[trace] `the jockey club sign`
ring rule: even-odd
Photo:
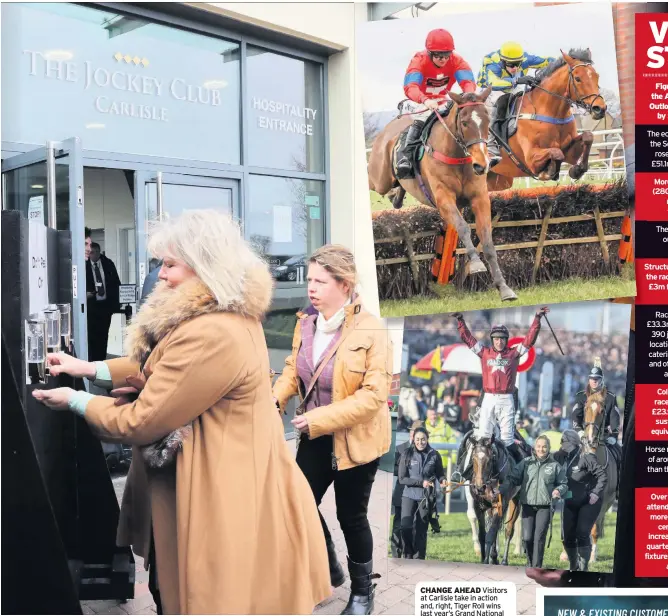
[[[23,50],[29,64],[29,74],[34,77],[83,84],[83,90],[96,93],[93,103],[95,109],[100,113],[161,122],[169,122],[168,109],[163,106],[125,101],[114,98],[114,92],[132,93],[154,98],[163,98],[167,97],[183,102],[214,107],[221,105],[221,91],[215,87],[191,84],[182,78],[161,79],[136,72],[149,66],[147,58],[133,57],[116,53],[113,57],[118,64],[127,64],[133,66],[134,72],[120,68],[111,69],[95,65],[90,61],[79,62],[47,59],[41,51]]]

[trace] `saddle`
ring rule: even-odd
[[[618,445],[610,445],[605,442],[601,442],[595,454],[598,462],[604,470],[607,470],[610,463],[610,457],[615,461],[617,469],[617,483],[616,490],[618,493],[621,474],[621,466],[622,462],[621,449]]]
[[[448,116],[451,110],[454,105],[454,101],[448,101],[443,108],[430,114],[425,121],[419,139],[420,147],[413,147],[410,154],[413,172],[410,176],[415,177],[415,172],[419,167],[419,163],[424,155],[424,146],[427,142],[434,124],[438,121],[438,116],[444,119]],[[392,159],[392,169],[397,185],[399,181],[397,178],[397,162],[400,153],[406,150],[406,148],[412,146],[407,141],[408,134],[412,126],[412,123],[400,133],[393,150]]]
[[[517,132],[517,119],[516,110],[519,99],[524,95],[521,91],[516,93],[506,93],[499,98],[496,104],[496,110],[495,119],[491,127],[495,134],[499,136],[501,140],[507,144],[512,136]]]

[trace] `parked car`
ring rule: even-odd
[[[273,277],[278,281],[288,281],[293,282],[297,280],[300,268],[303,268],[303,275],[305,278],[306,255],[299,255],[286,260],[284,263],[272,268]]]

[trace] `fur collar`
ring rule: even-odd
[[[267,268],[263,265],[248,273],[245,282],[243,301],[234,301],[227,298],[216,299],[211,291],[200,279],[196,278],[183,283],[174,289],[170,289],[163,281],[159,281],[141,308],[128,329],[125,344],[126,356],[140,363],[142,368],[157,343],[184,322],[203,315],[219,312],[230,312],[256,319],[261,319],[270,306],[273,288],[273,280]]]

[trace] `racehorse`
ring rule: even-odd
[[[394,119],[384,128],[374,141],[368,164],[369,188],[384,196],[394,190],[393,204],[399,208],[407,191],[421,203],[437,208],[443,221],[454,228],[466,249],[468,274],[475,274],[487,271],[471,238],[471,230],[459,210],[464,205],[470,202],[475,218],[476,231],[492,275],[494,284],[503,300],[514,300],[518,298],[507,284],[499,266],[495,247],[492,240],[491,205],[485,178],[490,164],[487,148],[489,117],[484,102],[491,92],[490,87],[479,94],[470,93],[464,94],[448,93],[454,105],[445,119],[441,119],[434,124],[424,146],[424,156],[417,165],[415,178],[396,181],[393,169],[394,150],[402,133],[413,121],[410,116],[404,115]]]
[[[587,50],[570,50],[569,54],[562,52],[562,56],[540,72],[537,83],[517,100],[516,108],[507,112],[506,117],[517,116],[517,130],[508,140],[508,144],[518,162],[514,162],[505,148],[501,147],[502,159],[490,172],[487,179],[489,190],[502,190],[512,187],[513,178],[530,176],[542,181],[557,180],[562,162],[570,164],[569,176],[577,181],[588,169],[588,161],[594,135],[589,131],[578,134],[575,119],[571,112],[572,105],[586,110],[594,119],[599,120],[605,116],[607,105],[599,90],[599,76],[592,64],[591,51]]]
[[[513,463],[505,447],[495,443],[494,437],[477,439],[472,435],[472,459],[473,471],[470,486],[473,503],[478,525],[478,538],[481,548],[481,563],[486,564],[498,564],[497,541],[498,532],[505,518],[505,543],[502,564],[507,565],[510,545],[513,537],[515,523],[520,513],[519,502],[519,487],[514,488],[506,497],[499,494],[498,490],[505,479],[512,471]]]
[[[591,532],[592,542],[592,552],[590,562],[596,562],[597,542],[599,537],[603,538],[605,515],[617,497],[617,488],[619,473],[618,461],[605,444],[605,436],[602,428],[604,419],[604,406],[606,391],[603,391],[588,397],[584,412],[584,448],[595,455],[598,462],[606,471],[607,483],[602,499],[602,507]]]

